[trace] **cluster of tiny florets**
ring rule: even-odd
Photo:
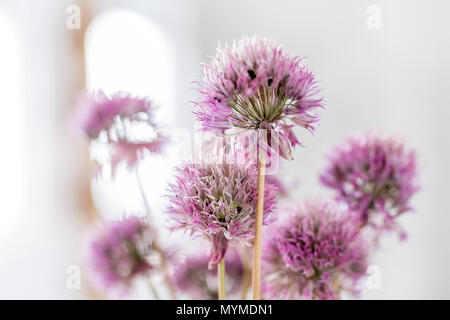
[[[349,208],[359,214],[362,226],[369,225],[378,230],[385,229],[389,230],[395,227],[394,220],[400,214],[411,209],[410,199],[418,190],[417,181],[416,158],[414,152],[406,148],[404,144],[392,137],[370,134],[358,135],[360,136],[351,137],[335,149],[330,156],[330,165],[320,178],[321,182],[328,187],[335,190],[337,198],[347,204]]]
[[[217,264],[224,256],[230,241],[235,243],[248,244],[254,238],[255,218],[255,209],[257,198],[257,172],[254,166],[246,165],[240,166],[233,164],[215,164],[205,163],[199,164],[189,163],[179,168],[176,176],[176,180],[170,187],[170,203],[168,210],[174,229],[182,228],[194,235],[204,237],[210,241],[213,247],[210,259],[210,266]],[[274,199],[276,195],[272,185],[266,184],[264,196],[264,222],[267,218],[275,205]]]
[[[192,299],[207,300],[218,300],[218,287],[217,268],[208,269],[209,259],[209,254],[200,254],[202,255],[190,256],[182,263],[179,263],[174,272],[174,283],[180,293]],[[227,252],[225,260],[227,291],[227,295],[230,299],[237,298],[240,290],[244,272],[241,260],[237,252],[231,250]]]
[[[334,299],[339,298],[341,291],[346,290],[355,293],[356,283],[365,273],[367,249],[364,245],[360,235],[358,221],[340,210],[333,204],[319,200],[314,201],[308,201],[280,211],[282,218],[272,229],[273,235],[266,242],[263,255],[264,263],[265,282],[263,286],[264,297],[271,299]]]
[[[140,218],[132,216],[119,221],[112,221],[105,223],[97,233],[90,246],[90,263],[91,269],[101,285],[107,289],[112,288],[121,288],[125,289],[131,285],[133,280],[138,276],[145,274],[155,267],[149,263],[148,258],[152,251],[153,233],[148,224]]]
[[[90,94],[86,94],[80,99],[74,119],[76,128],[89,138],[92,141],[96,141],[107,145],[109,149],[111,169],[113,174],[118,165],[123,162],[129,167],[133,166],[147,153],[160,153],[167,139],[160,129],[154,121],[155,106],[151,101],[145,98],[133,97],[124,93],[118,93],[108,96],[101,91]],[[134,126],[143,125],[150,129],[148,136],[144,139],[137,139],[133,133]],[[101,166],[98,161],[99,171],[100,173]]]
[[[313,74],[308,69],[303,59],[293,56],[281,47],[276,45],[273,41],[263,38],[252,37],[233,42],[232,46],[224,45],[219,45],[217,54],[209,65],[206,65],[204,75],[199,84],[199,89],[201,97],[197,104],[196,115],[205,130],[226,130],[234,127],[248,129],[266,129],[278,132],[281,139],[288,141],[292,147],[300,143],[291,129],[297,125],[312,131],[319,118],[315,110],[323,106],[322,98],[315,97],[319,91]]]

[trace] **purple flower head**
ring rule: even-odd
[[[290,147],[300,144],[291,128],[297,125],[313,131],[315,123],[319,120],[315,110],[323,106],[322,98],[315,97],[319,90],[313,75],[308,69],[303,59],[294,56],[270,40],[264,38],[252,37],[234,41],[231,46],[219,44],[217,54],[205,68],[203,77],[199,84],[199,89],[201,97],[197,104],[196,114],[204,129],[224,131],[233,127],[247,129],[266,129],[279,136],[281,148],[281,156],[290,157]]]
[[[360,235],[358,221],[348,214],[339,210],[334,204],[320,200],[310,201],[288,207],[284,210],[282,218],[273,229],[273,236],[265,244],[265,248],[263,252],[265,280],[263,287],[264,296],[269,299],[338,299],[342,290],[348,291],[353,294],[357,294],[357,281],[365,274],[367,250]]]
[[[101,91],[90,94],[86,94],[80,99],[75,116],[75,122],[78,128],[84,132],[90,139],[97,139],[101,132],[108,132],[115,124],[117,117],[124,119],[137,120],[145,120],[152,124],[151,114],[154,108],[149,100],[142,98],[135,98],[125,93],[117,93],[109,97]]]
[[[111,144],[112,148],[111,157],[111,165],[114,175],[116,169],[121,162],[125,163],[128,168],[132,168],[134,166],[144,157],[146,152],[153,154],[159,154],[167,140],[165,136],[160,133],[158,133],[156,138],[152,141],[148,142],[135,142],[124,139],[123,140],[119,140]]]
[[[149,263],[148,258],[152,252],[153,232],[148,224],[138,217],[132,216],[119,221],[111,221],[105,224],[101,230],[97,233],[90,246],[90,264],[93,274],[101,285],[106,289],[114,288],[127,289],[137,276],[145,274],[154,267]]]
[[[154,121],[154,117],[155,107],[151,101],[145,98],[136,98],[124,93],[117,93],[109,97],[100,91],[89,95],[84,95],[80,100],[74,118],[75,126],[91,140],[107,145],[109,149],[111,167],[114,175],[115,170],[120,162],[124,162],[129,167],[133,166],[143,157],[145,153],[160,153],[167,139],[161,131]],[[138,137],[136,128],[140,129]]]
[[[201,255],[188,257],[184,262],[179,264],[175,269],[174,280],[175,285],[178,291],[185,294],[192,299],[205,300],[218,300],[218,288],[217,269],[212,269],[208,268],[209,257],[206,253]],[[243,266],[240,257],[234,250],[228,251],[225,259],[226,271],[227,296],[230,298],[238,298],[239,290],[241,286],[243,275]]]
[[[175,182],[170,185],[170,204],[168,208],[168,212],[173,223],[172,229],[185,229],[193,235],[204,237],[212,243],[212,250],[209,263],[211,268],[221,261],[225,254],[230,242],[249,245],[249,241],[254,238],[255,216],[255,209],[257,197],[257,176],[256,167],[249,165],[238,166],[234,164],[190,163],[179,168]],[[275,206],[275,200],[276,194],[272,185],[266,183],[264,207],[264,222],[268,223],[268,217]]]
[[[378,136],[373,134],[364,134],[347,139],[343,145],[337,147],[329,157],[330,161],[329,168],[319,177],[322,184],[336,191],[338,200],[345,202],[351,209],[359,214],[361,226],[370,225],[376,231],[391,230],[399,227],[393,222],[396,217],[406,211],[411,210],[410,199],[418,190],[416,182],[417,176],[415,151],[407,150],[404,144],[391,137]]]

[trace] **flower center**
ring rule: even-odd
[[[286,108],[293,105],[293,101],[286,96],[283,88],[273,89],[269,89],[260,86],[254,94],[250,96],[240,93],[236,94],[234,101],[230,103],[230,106],[233,110],[230,120],[234,126],[242,128],[251,129],[267,128],[283,118],[283,113]]]

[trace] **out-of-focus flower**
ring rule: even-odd
[[[267,184],[271,184],[275,189],[279,198],[288,198],[289,196],[289,191],[286,185],[279,176],[275,175],[267,175],[266,178],[266,182]]]
[[[144,120],[153,125],[151,114],[152,114],[154,107],[149,99],[143,98],[135,98],[125,93],[116,93],[109,97],[101,91],[90,94],[85,94],[80,98],[74,120],[77,127],[91,139],[97,139],[101,132],[108,132],[115,124],[117,117],[124,119],[127,118],[131,120]],[[108,134],[108,138],[111,138]]]
[[[358,294],[357,281],[365,274],[366,266],[367,249],[360,234],[358,221],[348,214],[339,210],[334,204],[320,200],[312,200],[282,209],[283,216],[272,229],[272,237],[266,241],[263,253],[263,269],[265,281],[263,285],[263,297],[270,299],[339,299],[341,291],[347,291],[353,294]]]
[[[135,142],[129,141],[125,139],[119,140],[113,143],[112,144],[111,167],[114,175],[116,169],[120,163],[124,162],[128,168],[132,168],[144,157],[146,152],[153,154],[157,154],[161,152],[163,147],[166,142],[166,137],[159,132],[154,140],[147,142]]]
[[[276,146],[270,144],[271,139],[267,139],[269,146],[286,158],[292,158],[291,148],[300,143],[291,129],[295,126],[301,126],[312,132],[319,118],[315,110],[323,106],[322,98],[315,97],[319,90],[313,75],[302,59],[294,56],[270,40],[264,38],[252,37],[235,41],[231,46],[225,45],[219,45],[217,54],[205,68],[204,75],[199,84],[199,89],[201,97],[197,104],[196,115],[205,130],[213,130],[224,131],[231,128],[254,129],[266,129],[272,137],[276,136],[278,141]]]
[[[399,228],[394,219],[401,214],[411,209],[410,204],[410,199],[418,190],[415,152],[411,150],[407,150],[404,144],[392,137],[382,136],[371,134],[364,134],[349,138],[332,152],[329,158],[330,163],[328,169],[319,177],[322,184],[336,191],[337,199],[341,200],[348,205],[350,209],[358,213],[361,221],[361,226],[370,225],[376,231],[390,230]]]
[[[201,255],[193,256],[188,257],[183,263],[178,264],[175,270],[174,277],[175,286],[180,293],[185,294],[190,298],[200,300],[218,300],[218,286],[217,269],[212,269],[208,268],[209,257],[206,253]],[[226,274],[226,283],[227,297],[237,299],[241,285],[243,276],[243,266],[239,255],[234,250],[229,250],[225,256]]]
[[[84,95],[80,100],[75,115],[74,120],[76,128],[84,134],[92,141],[96,141],[108,145],[109,149],[111,165],[113,176],[118,165],[123,162],[129,167],[133,166],[143,157],[145,153],[160,153],[163,146],[167,140],[165,136],[161,131],[154,121],[154,117],[155,107],[151,101],[145,98],[139,98],[133,97],[125,93],[117,93],[109,97],[100,91],[89,95]],[[137,138],[135,130],[139,126],[144,129],[150,129],[140,131],[145,138]]]
[[[114,288],[119,289],[127,289],[136,277],[145,274],[155,267],[150,263],[148,258],[152,252],[153,237],[153,233],[149,225],[143,220],[137,217],[132,216],[119,221],[113,221],[107,222],[97,234],[91,243],[90,250],[90,265],[92,272],[98,283],[106,289]]]
[[[172,229],[184,229],[194,235],[204,237],[212,243],[212,250],[209,263],[211,268],[221,261],[225,254],[230,241],[237,244],[245,244],[249,245],[249,241],[254,238],[255,218],[255,209],[257,198],[257,178],[256,167],[249,165],[204,163],[190,163],[178,168],[175,182],[170,185],[170,204],[168,208],[168,212],[173,223]],[[275,206],[275,193],[272,185],[266,183],[264,209],[264,220],[266,224],[269,215]]]

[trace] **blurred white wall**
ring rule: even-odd
[[[373,257],[373,263],[381,266],[382,284],[381,290],[364,290],[363,298],[401,299],[414,298],[450,298],[449,204],[445,199],[449,196],[450,158],[447,123],[450,118],[449,97],[446,91],[450,66],[449,19],[450,2],[446,1],[329,0],[307,1],[290,0],[268,1],[254,0],[140,1],[100,0],[94,5],[98,11],[117,6],[133,9],[157,23],[163,29],[173,55],[171,101],[173,117],[167,120],[173,128],[193,129],[192,102],[196,97],[192,82],[198,79],[201,73],[200,62],[207,62],[214,53],[217,42],[255,34],[271,37],[297,55],[307,57],[322,86],[328,106],[315,136],[298,131],[307,148],[297,148],[294,161],[285,163],[282,172],[283,177],[299,176],[300,182],[295,198],[329,194],[318,184],[317,175],[325,166],[324,156],[331,147],[355,131],[375,129],[402,134],[418,152],[420,164],[422,191],[413,201],[417,211],[401,218],[410,238],[401,244],[395,239],[386,239],[381,250]],[[68,117],[65,94],[71,86],[71,52],[69,32],[66,27],[66,7],[73,2],[52,0],[30,1],[0,0],[0,7],[17,27],[18,37],[24,51],[26,134],[27,217],[10,238],[0,244],[0,298],[84,298],[84,291],[71,291],[66,288],[66,266],[79,263],[80,234],[84,227],[79,218],[73,194],[79,180],[77,168],[82,160],[66,126]],[[380,29],[370,29],[367,24],[369,7],[379,9]]]

